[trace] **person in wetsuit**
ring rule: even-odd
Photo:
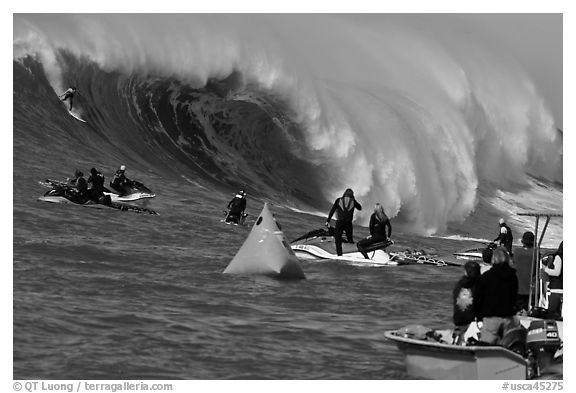
[[[342,235],[345,231],[348,244],[349,243],[354,243],[353,238],[353,223],[352,225],[354,210],[362,210],[362,206],[355,200],[353,191],[349,188],[347,188],[342,197],[336,199],[328,215],[326,223],[326,227],[330,227],[330,221],[333,215],[335,215],[336,222],[335,223],[335,229],[334,233],[336,250],[338,256],[342,256]]]
[[[74,178],[70,179],[68,177],[66,185],[56,184],[53,185],[54,189],[50,191],[51,194],[55,192],[59,193],[69,200],[75,203],[82,204],[86,202],[87,198],[87,192],[88,186],[83,174],[80,170],[76,169],[75,171]]]
[[[89,199],[99,203],[104,196],[104,183],[105,179],[102,173],[95,169],[96,168],[91,168],[91,174],[87,182],[92,185],[87,194]]]
[[[493,240],[493,242],[505,247],[511,257],[513,255],[512,250],[513,236],[511,228],[508,226],[503,218],[500,218],[499,222],[500,228],[500,232],[498,236]]]
[[[373,213],[370,218],[369,225],[370,235],[357,243],[357,247],[364,257],[364,258],[369,259],[366,248],[376,243],[389,243],[392,229],[389,219],[385,213],[381,203],[376,203]]]
[[[76,169],[75,174],[75,178],[70,181],[75,187],[77,192],[76,193],[76,198],[82,203],[84,202],[81,202],[86,200],[87,196],[88,185],[86,179],[85,179],[82,171]]]
[[[231,222],[239,224],[246,208],[247,201],[246,200],[246,193],[244,190],[240,190],[238,194],[236,194],[234,198],[228,203],[227,207],[229,211],[225,220],[227,222]]]
[[[73,105],[73,101],[75,94],[79,94],[77,91],[76,87],[73,86],[68,89],[61,95],[58,97],[63,101],[69,100],[69,111],[72,111]]]
[[[126,187],[134,187],[134,182],[126,177],[125,173],[126,167],[125,165],[121,165],[115,173],[111,182],[110,183],[110,187],[117,191],[121,197],[127,192]]]

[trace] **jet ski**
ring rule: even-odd
[[[389,266],[410,265],[415,265],[420,264],[438,266],[461,266],[461,264],[437,258],[422,251],[405,250],[403,251],[386,251],[386,249],[395,243],[391,240],[373,244],[366,248],[370,259],[365,259],[363,255],[358,251],[356,244],[346,243],[343,238],[342,249],[343,255],[339,257],[336,253],[334,238],[334,228],[330,226],[327,230],[323,228],[311,231],[291,242],[291,247],[297,256],[302,259],[321,260],[336,260],[356,263],[356,264]]]
[[[464,249],[452,254],[458,259],[466,261],[475,261],[479,263],[483,262],[483,252],[488,249],[495,250],[497,246],[495,243],[490,243],[483,247],[479,247],[470,249]]]
[[[114,188],[111,190],[105,187],[104,190],[104,194],[110,196],[112,202],[132,202],[138,200],[149,198],[154,198],[155,194],[143,184],[137,181],[133,181],[131,186],[125,185],[121,191]],[[57,180],[47,179],[44,181],[39,182],[41,185],[52,188],[65,187],[71,186],[66,182],[59,181]]]
[[[392,259],[385,249],[392,242],[381,243],[377,243],[371,246],[366,249],[369,259],[367,259],[359,252],[355,243],[342,242],[342,255],[338,256],[336,252],[334,239],[332,235],[334,230],[328,231],[322,229],[313,231],[305,235],[300,237],[291,243],[291,247],[297,257],[302,259],[323,260],[334,260],[354,263],[361,265],[396,266],[404,263]]]
[[[229,210],[224,210],[223,212],[225,216],[225,218],[219,221],[229,225],[242,226],[246,225],[246,219],[248,215],[247,213],[242,213],[240,217],[238,218],[232,215],[230,215]]]
[[[74,187],[65,184],[63,185],[55,185],[54,188],[48,191],[42,196],[37,199],[40,201],[63,204],[73,204],[80,205],[84,207],[88,207],[101,209],[108,208],[124,211],[129,211],[139,213],[146,213],[156,215],[158,215],[158,213],[150,209],[134,205],[116,202],[111,200],[110,196],[105,195],[97,202],[80,195]]]
[[[110,186],[111,190],[105,189],[105,194],[109,194],[113,201],[120,202],[125,202],[134,201],[147,198],[154,198],[155,194],[148,188],[143,184],[139,182],[134,180],[130,185],[125,185],[119,189],[114,187],[110,181]]]

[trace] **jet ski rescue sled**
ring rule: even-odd
[[[370,265],[395,266],[403,263],[391,260],[390,255],[385,251],[385,247],[390,244],[376,244],[366,250],[370,259],[365,259],[363,255],[358,251],[356,244],[342,243],[342,255],[339,257],[336,253],[334,238],[331,236],[313,236],[315,237],[297,240],[291,244],[291,247],[297,257],[302,259],[325,260],[335,260]]]
[[[348,262],[360,265],[379,266],[392,266],[422,264],[438,266],[461,266],[457,263],[447,262],[421,252],[400,251],[396,252],[389,252],[385,250],[394,243],[392,241],[382,242],[373,244],[366,248],[369,259],[364,258],[357,248],[356,244],[342,242],[342,256],[336,255],[335,242],[333,236],[333,232],[324,229],[320,229],[309,232],[293,241],[291,247],[297,256],[302,259],[321,260],[334,260]]]
[[[275,278],[288,279],[304,279],[305,275],[301,268],[298,260],[289,246],[283,233],[280,229],[275,219],[269,209],[266,202],[263,208],[247,238],[235,256],[224,271],[223,274],[241,274],[250,275],[254,274],[270,276]]]
[[[394,341],[399,351],[403,354],[407,374],[413,378],[440,379],[518,380],[535,379],[563,379],[563,321],[548,315],[539,305],[546,303],[545,292],[536,290],[534,297],[530,296],[528,315],[517,315],[521,326],[507,331],[497,345],[482,344],[478,339],[478,329],[476,323],[472,322],[461,343],[455,342],[456,335],[452,329],[435,330],[426,328],[420,325],[409,325],[401,329],[386,331],[383,335],[388,339]],[[540,247],[551,217],[562,217],[561,213],[550,213],[532,212],[518,214],[524,216],[531,216],[536,218],[534,234],[538,240],[540,217],[546,219],[539,242],[535,244],[532,264],[540,264]],[[532,280],[531,287],[540,288],[544,282],[540,274],[540,269],[532,269],[536,273]]]

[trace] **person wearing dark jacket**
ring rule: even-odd
[[[127,188],[134,186],[134,182],[126,177],[125,173],[126,169],[126,165],[121,165],[114,175],[110,183],[110,187],[114,189],[118,192],[121,197],[127,192]]]
[[[548,300],[548,313],[551,318],[558,319],[562,318],[563,288],[563,240],[559,246],[554,256],[553,262],[544,268],[544,270],[548,276],[548,288],[550,292]]]
[[[529,311],[531,282],[535,276],[536,263],[532,263],[534,247],[534,234],[528,231],[523,234],[521,241],[522,245],[521,249],[516,247],[514,255],[514,264],[516,271],[519,285],[518,289],[517,306],[517,311]],[[534,292],[531,297],[534,298],[535,294]]]
[[[69,184],[70,184],[74,187],[70,196],[71,200],[76,203],[82,203],[86,202],[87,196],[88,185],[86,180],[82,171],[76,169],[74,178],[69,180]]]
[[[227,207],[229,210],[225,220],[227,222],[232,222],[238,225],[241,221],[245,211],[247,203],[246,198],[246,193],[244,190],[240,190],[238,194],[236,194],[234,198],[228,203]]]
[[[473,306],[474,293],[476,285],[481,273],[480,265],[474,261],[468,261],[464,266],[465,270],[465,274],[456,284],[452,291],[453,301],[453,322],[455,326],[453,337],[455,344],[461,345],[463,340],[464,335],[468,329],[469,325],[475,320],[475,314]]]
[[[512,250],[513,236],[511,228],[508,226],[503,218],[500,218],[499,223],[500,228],[500,232],[498,236],[492,241],[499,245],[504,246],[510,255],[512,255]]]
[[[105,179],[102,173],[98,171],[94,168],[91,168],[91,174],[88,179],[88,183],[93,185],[88,191],[88,197],[95,202],[99,202],[100,198],[104,197],[104,183]]]
[[[389,219],[385,213],[383,208],[380,203],[376,203],[374,211],[370,218],[369,226],[370,236],[367,237],[361,240],[357,243],[357,247],[364,257],[364,258],[369,259],[366,249],[369,246],[381,242],[388,242],[390,239],[392,228]]]
[[[330,228],[330,222],[333,215],[335,215],[336,222],[335,223],[335,234],[334,232],[336,251],[338,256],[342,256],[342,235],[345,231],[348,243],[354,243],[353,238],[353,223],[352,225],[354,210],[362,210],[362,206],[355,200],[353,191],[349,188],[347,188],[342,197],[336,199],[327,217],[326,226]]]
[[[480,330],[480,341],[491,344],[497,344],[507,331],[511,329],[519,326],[519,321],[515,316],[518,291],[518,280],[515,269],[511,265],[511,259],[508,253],[504,247],[499,247],[493,252],[492,261],[492,267],[479,277],[474,294],[473,305],[477,321],[482,321],[482,326]]]

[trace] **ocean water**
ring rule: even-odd
[[[461,268],[424,266],[368,267],[336,262],[300,261],[307,279],[293,282],[254,276],[231,276],[222,274],[248,234],[265,201],[269,203],[289,240],[321,226],[334,198],[351,186],[364,209],[356,215],[355,238],[365,237],[372,206],[381,201],[392,220],[395,249],[420,249],[447,258],[454,252],[495,238],[499,216],[509,220],[517,240],[533,223],[515,214],[525,210],[562,210],[562,137],[525,74],[487,52],[484,67],[471,67],[461,42],[435,41],[404,26],[385,26],[396,31],[396,42],[378,27],[362,28],[350,20],[329,16],[302,17],[296,40],[281,17],[164,15],[18,15],[14,16],[13,245],[13,378],[21,379],[407,379],[400,353],[382,332],[410,324],[443,327],[451,324],[451,289],[462,273]],[[158,196],[143,204],[158,212],[158,216],[37,201],[46,190],[37,181],[71,177],[75,169],[99,168],[109,180],[120,163],[128,166],[127,176],[147,184]],[[248,190],[248,226],[238,227],[222,224],[224,207],[240,187]],[[56,96],[74,83],[82,94],[74,102],[86,125],[70,117]],[[552,222],[544,245],[554,248],[562,239],[562,220]],[[401,47],[420,57],[434,54],[434,61],[408,67]],[[387,59],[364,52],[359,42],[385,47]],[[325,45],[327,31],[338,23],[339,47]],[[164,28],[159,35],[149,31],[151,20]],[[352,76],[345,65],[366,68]],[[314,53],[315,46],[328,48],[322,57]],[[71,34],[81,22],[84,32]],[[272,31],[265,40],[259,30]]]

